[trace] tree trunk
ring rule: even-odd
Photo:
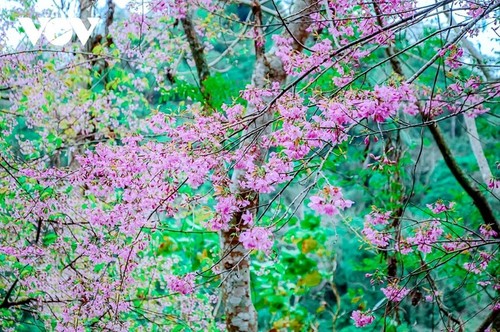
[[[222,298],[228,331],[246,331],[250,332],[257,331],[257,315],[251,299],[250,266],[250,252],[244,248],[239,242],[236,226],[242,231],[241,217],[244,211],[240,211],[233,216],[229,230],[223,231],[221,235],[223,260],[222,265],[226,272],[225,279],[222,285]],[[252,85],[257,88],[267,88],[272,83],[277,82],[284,85],[287,77],[280,59],[276,56],[274,47],[266,54],[259,37],[263,35],[261,30],[260,35],[256,37],[255,47],[256,51],[256,61],[252,78]],[[294,41],[293,48],[300,52],[309,34],[308,29],[310,22],[309,15],[318,10],[319,5],[311,0],[297,0],[291,12],[301,15],[300,19],[294,20],[294,23],[287,23],[284,32],[284,37],[292,37]],[[240,149],[259,149],[251,151],[257,153],[256,164],[261,165],[265,160],[268,151],[257,147],[260,137],[269,133],[272,128],[267,124],[271,120],[274,112],[272,108],[268,103],[266,112],[252,121],[242,135],[247,138],[240,145]],[[244,196],[251,204],[245,208],[256,215],[259,199],[258,193],[252,192],[243,192],[239,184],[239,180],[243,174],[240,170],[234,170],[231,189],[234,195]],[[252,4],[256,27],[262,26],[260,3],[256,0]],[[251,115],[264,110],[256,109],[255,105],[248,105],[247,115]]]
[[[234,170],[232,176],[231,191],[234,195],[249,201],[250,205],[245,208],[246,210],[234,214],[230,223],[229,229],[221,232],[221,265],[224,270],[221,294],[222,305],[224,309],[227,330],[252,332],[257,331],[257,315],[251,298],[250,253],[240,244],[238,234],[246,229],[241,222],[241,217],[247,209],[256,215],[259,202],[259,193],[248,191],[243,192],[238,180],[244,175],[241,170]],[[272,82],[285,83],[287,77],[280,59],[276,56],[274,48],[266,54],[264,50],[262,28],[262,10],[258,0],[254,0],[251,5],[255,19],[254,23],[262,38],[257,37],[255,45],[256,55],[256,61],[252,78],[252,85],[257,88],[267,88]],[[312,0],[298,0],[293,7],[292,12],[302,16],[291,23],[286,23],[287,27],[284,32],[284,37],[293,37],[295,50],[302,51],[303,45],[309,35],[308,29],[310,22],[309,15],[318,10],[319,5]],[[189,13],[181,22],[188,41],[195,64],[200,82],[200,88],[206,103],[210,106],[210,97],[204,89],[203,84],[210,74],[203,46],[196,33]],[[266,112],[258,117],[249,124],[247,129],[242,133],[242,137],[247,137],[240,144],[241,149],[255,149],[260,137],[270,132],[271,128],[265,125],[272,119],[273,112],[270,106]],[[253,150],[257,155],[255,163],[260,166],[265,160],[268,150],[260,149],[257,151]],[[247,115],[251,115],[264,110],[256,109],[255,105],[248,105]]]

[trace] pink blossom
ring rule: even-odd
[[[185,277],[180,277],[171,275],[166,278],[167,284],[170,291],[180,293],[184,295],[192,293],[194,290],[195,285],[194,282],[195,275],[194,273],[190,273],[183,276]]]
[[[395,302],[399,302],[411,291],[403,287],[401,289],[399,286],[395,285],[388,285],[388,287],[386,288],[381,288],[382,291],[389,301]]]
[[[406,255],[412,252],[413,252],[412,246],[411,245],[407,240],[401,239],[396,243],[396,247],[395,249],[403,255]]]
[[[448,85],[448,89],[449,89],[454,92],[458,94],[460,94],[463,90],[463,89],[460,84],[460,82],[458,82]]]
[[[451,70],[452,69],[456,69],[459,68],[462,64],[459,59],[463,56],[463,49],[458,47],[454,44],[450,44],[452,45],[449,45],[445,48],[443,48],[438,51],[438,55],[442,57],[447,53],[449,53],[447,58],[445,60],[445,64],[449,66]]]
[[[476,262],[468,262],[463,265],[466,270],[475,274],[479,274],[484,271],[485,271],[488,266],[489,262],[492,260],[493,256],[492,254],[483,251],[479,253],[479,260]]]
[[[493,256],[493,255],[489,253],[482,251],[484,252],[480,252],[480,266],[483,271],[486,269],[490,261],[492,260]]]
[[[267,252],[271,248],[273,244],[272,233],[269,229],[262,227],[255,227],[245,231],[240,234],[239,239],[245,249],[254,249],[261,250]]]
[[[466,270],[475,274],[479,274],[483,271],[477,267],[477,265],[471,262],[467,262],[469,263],[464,263],[464,265],[463,265]]]
[[[433,302],[435,298],[441,296],[439,291],[435,290],[435,291],[431,293],[426,295],[425,297],[425,301],[428,302]]]
[[[457,249],[457,243],[455,242],[446,242],[442,244],[442,246],[444,250],[449,252],[454,251]]]
[[[485,238],[496,237],[498,236],[498,233],[494,230],[492,229],[491,225],[487,224],[489,225],[481,225],[479,230],[480,232]]]
[[[385,232],[381,232],[375,229],[374,229],[369,225],[365,224],[365,228],[362,231],[362,233],[371,244],[378,247],[383,248],[387,247],[389,245],[389,241],[393,238],[392,237],[389,233]]]
[[[344,156],[355,163],[357,135],[373,135],[372,145],[367,137],[364,148],[375,162],[373,168],[391,172],[397,162],[391,150],[377,143],[377,131],[386,131],[397,125],[418,125],[421,100],[425,117],[431,119],[441,114],[475,116],[489,111],[486,105],[498,95],[499,84],[485,84],[475,75],[463,82],[451,76],[449,88],[442,91],[405,83],[397,75],[374,87],[358,75],[376,61],[375,51],[393,45],[401,18],[414,18],[416,1],[388,0],[377,2],[380,15],[375,15],[371,3],[346,0],[326,1],[320,11],[298,15],[297,20],[306,19],[309,30],[324,29],[307,40],[307,52],[285,33],[273,36],[276,61],[255,63],[255,73],[272,69],[264,82],[257,79],[237,96],[227,90],[229,105],[207,105],[202,95],[177,91],[167,80],[172,73],[182,82],[186,66],[176,74],[176,63],[185,58],[189,67],[195,66],[186,37],[179,34],[176,20],[199,8],[218,15],[226,10],[215,0],[149,0],[143,9],[131,3],[130,20],[110,26],[116,48],[104,48],[114,57],[105,59],[112,70],[122,56],[131,59],[129,74],[119,75],[102,90],[74,88],[97,80],[87,75],[95,71],[90,62],[73,66],[64,54],[16,54],[2,56],[2,86],[13,114],[2,114],[2,137],[15,144],[2,155],[2,165],[9,174],[0,179],[0,243],[0,254],[4,255],[2,273],[16,282],[2,286],[12,287],[18,300],[35,298],[37,315],[56,331],[93,329],[115,331],[133,330],[134,322],[124,322],[141,291],[165,279],[170,293],[191,294],[195,291],[195,275],[176,276],[167,274],[183,268],[173,253],[148,259],[147,249],[171,242],[160,229],[172,227],[172,232],[197,228],[210,215],[212,219],[205,224],[214,230],[235,228],[243,248],[271,251],[274,237],[268,228],[255,227],[255,212],[242,196],[272,192],[321,166],[328,168]],[[444,231],[439,221],[406,221],[397,231],[391,227],[391,211],[373,210],[364,220],[363,236],[373,245],[383,249],[394,243],[395,250],[404,255],[416,250],[428,254],[440,241]],[[441,246],[447,251],[466,249],[472,260],[463,266],[475,274],[486,271],[496,249],[477,238],[472,230],[450,226],[450,232],[458,231],[456,238],[448,236]],[[181,296],[178,315],[195,330],[208,330],[213,322],[212,306],[199,301],[206,296]],[[341,189],[329,185],[311,197],[309,206],[322,215],[337,216],[354,203],[344,198]],[[193,26],[206,52],[212,52],[216,39],[225,35],[206,15],[193,15]],[[459,67],[463,51],[454,44],[439,50],[449,69]],[[401,301],[409,291],[392,283],[382,290],[390,301]],[[358,328],[374,322],[372,311],[356,310],[351,317]],[[459,4],[475,18],[487,8],[482,2],[466,4]],[[150,302],[151,312],[162,312],[164,305],[174,308],[175,298]],[[260,46],[265,42],[255,19],[246,26]],[[442,215],[454,207],[439,201],[429,206],[433,213]],[[486,239],[500,235],[486,224],[477,231]],[[220,66],[231,65],[237,54],[223,52]],[[14,135],[25,121],[33,139]],[[371,284],[385,282],[378,269],[373,275],[367,274]],[[446,265],[434,265],[423,255],[437,275],[445,273]],[[499,179],[493,178],[487,185],[492,190],[500,187]],[[235,214],[243,213],[240,225],[230,225]],[[153,91],[170,102],[152,102]],[[13,306],[7,316],[17,318],[20,308]],[[275,203],[265,217],[273,218]],[[16,162],[17,144],[21,150]]]
[[[326,201],[323,197],[315,196],[311,196],[310,198],[310,202],[308,205],[310,208],[319,213],[331,216],[335,215],[339,213],[338,209],[332,204],[330,204],[326,203]]]
[[[321,196],[316,195],[310,197],[310,202],[308,205],[309,207],[318,213],[327,215],[332,216],[339,214],[341,210],[351,207],[354,202],[344,199],[340,188],[331,186],[325,187],[321,193]]]
[[[218,196],[217,199],[217,203],[215,207],[215,212],[216,210],[217,215],[220,219],[222,228],[225,228],[227,224],[231,219],[233,215],[238,209],[236,198],[233,196]]]
[[[369,214],[365,216],[365,218],[366,222],[374,226],[377,225],[386,225],[388,222],[392,211],[389,211],[382,213],[374,210]]]
[[[436,220],[432,222],[425,225],[417,230],[414,237],[409,237],[406,239],[408,243],[413,245],[417,245],[418,250],[424,253],[431,253],[431,246],[436,243],[443,232],[439,222]]]
[[[252,212],[247,210],[242,216],[241,218],[243,222],[243,226],[244,225],[252,226],[254,222],[253,214]]]
[[[275,153],[271,153],[267,162],[260,167],[256,167],[252,157],[244,156],[243,159],[246,159],[246,163],[240,162],[239,165],[241,169],[246,169],[245,179],[240,180],[242,187],[254,190],[260,193],[272,193],[275,189],[275,185],[285,182],[291,178],[288,173],[293,169],[292,163],[285,159],[288,158],[281,158]]]
[[[454,241],[449,241],[451,242],[446,242],[442,244],[443,249],[449,252],[459,250],[461,250],[467,247],[467,243],[466,242]]]
[[[383,225],[388,225],[389,221],[392,211],[380,212],[373,207],[373,211],[369,214],[365,216],[365,220],[364,227],[362,233],[371,244],[378,247],[383,248],[387,247],[389,244],[389,242],[392,238],[391,234],[382,230],[376,229],[376,226]]]
[[[430,204],[427,204],[427,206],[433,213],[438,214],[451,210],[454,206],[455,204],[454,202],[450,202],[447,207],[441,200],[438,200],[434,205]]]
[[[495,178],[490,178],[488,182],[488,188],[491,190],[495,189],[499,189],[500,187],[500,180]]]
[[[351,319],[353,319],[356,327],[363,327],[370,324],[374,321],[374,316],[369,312],[362,312],[359,310],[357,310],[352,312]]]

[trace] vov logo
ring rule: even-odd
[[[83,47],[85,45],[101,19],[99,18],[88,18],[91,27],[87,30],[87,29],[80,18],[39,18],[40,28],[37,29],[31,18],[18,18],[22,26],[29,39],[34,46],[37,43],[43,33],[49,43],[55,46],[63,46],[70,42],[75,32]]]

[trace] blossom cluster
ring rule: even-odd
[[[363,312],[359,310],[357,310],[352,312],[351,317],[354,321],[355,326],[358,327],[363,327],[370,324],[374,321],[374,316],[369,312]]]
[[[381,290],[389,301],[396,302],[401,302],[410,292],[410,290],[404,287],[400,287],[400,286],[393,284],[391,284],[384,288],[381,288]]]
[[[263,227],[254,227],[249,229],[242,232],[239,237],[239,241],[241,242],[245,249],[255,249],[267,252],[270,250],[273,244],[273,238],[271,230]]]
[[[380,212],[374,209],[371,213],[365,216],[365,220],[364,227],[362,233],[368,241],[373,245],[377,247],[384,248],[388,246],[389,242],[392,238],[392,235],[388,232],[380,229],[380,227],[377,228],[376,226],[384,226],[388,225],[389,221],[392,211]]]
[[[195,283],[194,285],[194,280],[195,276],[194,273],[189,273],[184,276],[185,277],[174,276],[172,275],[167,277],[166,279],[168,286],[168,287],[172,292],[176,292],[185,295],[190,294],[194,291]]]
[[[489,111],[486,101],[499,96],[499,83],[482,83],[476,76],[455,80],[443,91],[424,89],[397,76],[384,83],[379,79],[368,88],[355,88],[361,68],[378,56],[378,49],[392,49],[398,29],[383,29],[415,14],[416,1],[400,0],[375,1],[327,0],[306,18],[311,22],[305,30],[315,36],[302,45],[287,34],[272,36],[273,51],[284,75],[301,80],[285,88],[286,77],[280,82],[252,83],[239,93],[241,100],[218,107],[198,96],[198,90],[175,101],[177,109],[164,110],[164,103],[154,107],[150,95],[182,94],[168,82],[173,72],[180,83],[192,81],[176,71],[180,61],[194,67],[189,41],[179,31],[179,22],[198,9],[212,12],[193,19],[195,34],[207,52],[227,31],[210,22],[212,16],[226,17],[225,8],[213,0],[154,0],[144,4],[132,1],[129,19],[109,27],[114,40],[109,54],[102,54],[107,79],[91,67],[97,62],[66,51],[49,55],[23,51],[1,57],[0,84],[14,114],[2,113],[0,139],[14,137],[21,149],[21,154],[2,142],[2,168],[7,172],[0,178],[1,253],[6,283],[16,286],[17,295],[41,307],[39,315],[57,320],[56,330],[82,330],[85,324],[94,329],[122,331],[134,329],[122,319],[135,301],[146,297],[143,290],[153,288],[185,295],[179,310],[188,323],[193,323],[197,308],[207,315],[213,306],[195,299],[195,274],[173,275],[182,264],[159,255],[150,260],[145,255],[157,244],[160,229],[169,229],[188,214],[197,215],[193,224],[214,231],[232,231],[244,250],[258,250],[269,253],[274,244],[273,228],[256,219],[259,195],[276,193],[300,173],[313,170],[311,160],[320,160],[324,150],[332,151],[355,141],[353,133],[361,125],[389,132],[387,124],[400,124],[420,114],[432,119],[446,112],[474,117]],[[445,234],[442,219],[454,213],[454,203],[436,202],[427,206],[433,214],[432,220],[417,220],[412,226],[396,229],[397,219],[391,224],[392,211],[373,210],[365,217],[361,233],[369,244],[388,253],[394,249],[398,258],[414,252],[425,261],[434,248],[444,249],[444,255],[462,251],[470,261],[460,263],[469,275],[483,275],[495,257],[486,249],[499,235],[493,224],[481,225],[478,233],[464,227],[464,235]],[[336,217],[353,205],[339,187],[328,185],[309,198],[309,208],[322,215]],[[463,66],[464,51],[456,44],[437,50],[448,69],[455,70]],[[391,147],[378,157],[366,137],[367,156],[375,160],[371,172],[399,163],[390,157]],[[411,291],[392,282],[381,290],[389,301],[401,302]],[[350,315],[358,328],[374,322],[373,312],[356,310]],[[461,3],[472,18],[479,18],[486,7],[482,1]],[[24,162],[12,168],[6,159],[10,152]],[[486,184],[492,192],[500,187],[500,181],[495,176]],[[379,271],[371,284],[388,282],[385,274]],[[319,79],[325,79],[334,92],[321,91]],[[39,138],[30,140],[21,134],[25,127]],[[132,70],[118,68],[122,57]],[[220,59],[236,53],[231,45]],[[264,126],[256,127],[256,119],[266,119]],[[259,27],[254,26],[252,34],[260,39]],[[425,300],[432,301],[438,294],[435,290]],[[258,133],[256,141],[245,133]],[[258,40],[262,47],[270,41]],[[166,298],[165,308],[173,303]],[[245,115],[250,108],[257,112]]]
[[[351,207],[354,202],[343,198],[343,195],[340,188],[332,186],[325,186],[319,195],[315,195],[310,197],[310,202],[308,206],[319,214],[323,214],[329,216],[334,216],[339,214],[341,210]]]
[[[435,220],[434,221],[427,223],[422,227],[418,228],[414,236],[406,238],[406,240],[409,244],[416,245],[418,250],[424,253],[430,253],[432,248],[431,246],[436,243],[442,234],[443,230],[439,221]]]

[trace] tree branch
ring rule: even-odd
[[[498,323],[500,320],[500,311],[498,310],[492,310],[491,312],[486,318],[480,325],[476,330],[476,332],[483,332],[493,323]]]
[[[500,226],[494,215],[493,211],[482,192],[472,186],[466,175],[460,167],[453,156],[453,154],[448,146],[442,133],[437,123],[433,123],[428,126],[441,153],[446,164],[457,181],[471,198],[478,209],[485,223],[491,226],[493,230],[500,234]]]
[[[17,284],[19,280],[17,278],[8,290],[3,301],[0,305],[0,309],[7,309],[11,307],[16,306],[27,304],[36,299],[30,298],[25,299],[18,301],[12,302],[8,301],[11,296],[13,291]]]
[[[494,215],[493,211],[486,198],[478,189],[474,187],[456,161],[451,150],[447,144],[445,139],[437,123],[430,123],[428,127],[441,153],[446,164],[457,181],[460,185],[472,199],[479,211],[485,223],[489,225],[500,235],[500,226]],[[402,77],[405,77],[399,60],[393,56],[393,49],[389,46],[386,50],[387,55],[390,57],[390,61],[393,71]],[[453,39],[453,43],[459,41],[467,31],[464,27],[459,35]],[[424,115],[421,104],[417,101],[416,105],[418,108],[425,121],[430,120]],[[483,17],[489,12],[498,6],[498,4],[495,6],[490,5],[488,9],[483,13]],[[468,29],[472,28],[474,24],[478,22],[477,19],[467,24]],[[417,72],[407,81],[411,82],[418,77]],[[427,62],[431,64],[436,60]],[[423,72],[422,68],[419,72]]]

